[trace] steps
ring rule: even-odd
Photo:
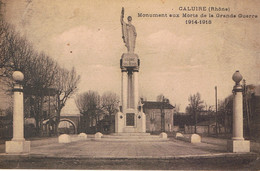
[[[125,141],[134,142],[143,142],[164,141],[168,141],[168,138],[160,138],[160,136],[158,135],[150,135],[150,133],[137,133],[131,132],[133,133],[115,133],[108,135],[103,135],[101,139],[96,139],[94,140],[101,141],[120,141],[127,142]]]
[[[151,134],[149,133],[142,133],[132,132],[129,132],[125,133],[113,133],[109,135],[118,136],[151,136]]]

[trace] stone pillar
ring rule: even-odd
[[[134,107],[134,99],[133,95],[134,97],[133,93],[134,85],[133,76],[133,72],[130,70],[128,70],[128,89],[127,96],[128,94],[127,101],[127,109],[131,108],[132,110]]]
[[[128,86],[127,88],[128,77],[127,70],[122,70],[122,77],[121,92],[121,100],[122,106],[122,110],[124,113],[127,108],[127,98]]]
[[[138,109],[139,99],[139,91],[138,93],[139,88],[138,83],[139,85],[138,78],[138,71],[134,71],[133,73],[134,81],[134,109],[137,110]]]
[[[117,112],[115,116],[115,133],[118,133],[123,132],[124,124],[125,116],[126,115],[121,112]]]
[[[140,62],[138,55],[133,53],[124,53],[121,57],[120,63],[120,67],[122,72],[121,89],[121,103],[122,107],[120,107],[120,112],[117,113],[115,117],[115,131],[116,133],[125,132],[145,132],[145,116],[142,111],[140,114],[139,105],[139,94],[138,85],[139,83],[138,78]]]
[[[23,88],[21,84],[24,78],[24,74],[19,71],[15,71],[13,74],[13,78],[15,81],[14,89],[13,90],[14,94],[13,99],[14,100],[13,105],[13,137],[11,141],[6,141],[5,148],[6,153],[14,154],[19,153],[29,153],[30,151],[30,141],[25,141],[24,136],[24,113],[23,92]]]
[[[145,113],[142,112],[142,132],[144,132],[145,134],[146,130],[146,117]]]
[[[234,86],[233,93],[234,91],[233,100],[233,135],[232,139],[235,140],[244,140],[243,135],[243,99],[242,90],[242,86]]]
[[[242,93],[243,89],[241,85],[240,86],[240,81],[241,81],[243,77],[242,76],[239,72],[240,71],[236,71],[233,75],[232,79],[236,83],[234,87],[233,88],[233,133],[232,140],[228,140],[227,145],[227,147],[228,151],[235,152],[250,152],[250,141],[245,141],[243,137],[243,97]]]
[[[23,94],[23,89],[22,85],[16,83],[14,86],[13,93],[14,91],[13,98],[13,136],[12,140],[15,141],[24,141],[24,117],[23,113],[24,109]]]

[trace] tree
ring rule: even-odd
[[[227,111],[231,111],[233,110],[229,108],[233,106],[228,105],[226,105],[232,101],[234,100],[230,99],[228,100],[230,101],[224,100],[225,101],[220,101],[218,104],[218,117],[217,119],[218,123],[219,123],[224,126],[225,130],[225,133],[227,133],[227,127],[228,115],[230,115],[230,112]]]
[[[246,127],[245,135],[248,135],[251,139],[251,135],[252,129],[251,127],[253,118],[252,117],[252,108],[251,110],[252,104],[252,100],[251,100],[254,95],[254,91],[253,90],[257,87],[251,84],[247,85],[245,79],[243,79],[243,116],[246,121],[245,123]]]
[[[186,112],[190,114],[194,119],[195,123],[195,134],[197,131],[197,117],[198,113],[204,109],[204,104],[203,106],[204,101],[201,100],[201,98],[200,93],[197,92],[196,94],[192,95],[190,95],[188,99],[189,103],[189,104],[186,108]]]
[[[175,113],[179,113],[180,112],[180,108],[181,104],[176,104],[176,102],[174,107],[176,107],[174,109]]]
[[[13,86],[12,73],[17,70],[21,71],[24,75],[24,81],[22,82],[24,89],[24,94],[25,102],[27,102],[27,105],[25,105],[25,111],[29,112],[31,116],[35,117],[37,130],[41,135],[42,126],[42,122],[44,118],[43,113],[43,105],[46,101],[46,92],[51,88],[55,88],[57,93],[55,106],[57,112],[58,124],[61,109],[65,106],[67,99],[71,97],[75,91],[77,85],[79,81],[79,76],[77,76],[74,67],[71,71],[58,67],[57,62],[43,52],[39,53],[35,51],[32,45],[28,42],[26,38],[21,36],[13,27],[0,18],[0,76],[4,83],[9,87],[9,92]]]
[[[157,102],[161,102],[161,110],[160,108],[161,112],[161,131],[164,132],[165,132],[165,116],[164,105],[169,103],[169,99],[168,98],[164,98],[166,97],[162,94],[161,94],[157,96]]]
[[[11,78],[13,71],[18,70],[24,73],[25,76],[27,76],[29,72],[30,74],[30,69],[29,65],[33,60],[35,56],[35,52],[30,44],[25,38],[20,36],[19,33],[15,32],[14,28],[1,19],[0,21],[0,35],[1,39],[0,44],[0,60],[1,76],[4,77]],[[25,85],[27,81],[27,78],[31,78],[29,77],[25,77],[25,79],[23,82]],[[9,85],[12,86],[12,84]],[[11,80],[6,80],[9,81]]]
[[[33,48],[29,42],[27,41],[25,37],[21,37],[18,32],[15,31],[14,28],[1,19],[0,22],[0,37],[1,35],[0,47],[1,65],[0,63],[1,73],[1,77],[5,79],[5,83],[11,90],[13,86],[12,74],[14,70],[18,70],[24,73],[24,79],[22,83],[24,88],[25,102],[27,98],[32,98],[34,102],[31,106],[33,106],[34,111],[34,115],[36,122],[38,132],[41,130],[42,114],[42,109],[44,101],[44,91],[53,84],[54,80],[54,75],[56,71],[56,67],[57,63],[48,56],[42,52],[43,53],[38,54]]]
[[[4,70],[6,66],[10,64],[11,57],[8,50],[9,48],[9,42],[10,36],[14,37],[14,33],[13,28],[2,19],[0,19],[0,66],[2,73],[1,71],[1,76],[5,76],[5,70]]]
[[[106,111],[107,112],[109,116],[110,132],[112,131],[112,115],[116,113],[117,111],[118,113],[119,101],[119,96],[115,93],[110,92],[106,92],[102,95],[101,99],[102,109]]]
[[[72,71],[69,71],[63,68],[59,68],[58,67],[57,72],[55,75],[54,88],[56,92],[55,98],[55,102],[54,106],[56,111],[56,120],[55,133],[57,134],[58,129],[58,125],[60,121],[60,114],[62,109],[65,105],[67,100],[76,92],[77,88],[77,86],[80,80],[80,76],[78,75],[77,74],[75,69],[74,67],[70,70]]]
[[[46,96],[46,92],[50,87],[54,85],[54,81],[55,75],[57,72],[57,63],[48,56],[43,53],[42,53],[38,55],[37,55],[34,60],[28,62],[28,68],[25,75],[25,78],[27,78],[27,82],[24,86],[25,91],[25,95],[29,98],[31,98],[33,102],[32,105],[34,106],[33,109],[34,116],[36,121],[36,125],[37,131],[41,136],[42,126],[42,122],[44,118],[43,115],[43,111],[44,97]]]
[[[161,94],[157,96],[156,99],[157,102],[162,102],[164,97],[164,96],[165,95]]]
[[[101,100],[100,96],[97,92],[89,90],[89,91],[78,95],[75,100],[76,105],[80,112],[83,116],[81,126],[84,132],[85,131],[89,130],[90,126],[93,126],[93,121],[96,121],[96,127],[97,125],[97,124],[101,115],[102,115],[101,106]]]

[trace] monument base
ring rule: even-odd
[[[118,112],[115,117],[115,133],[145,133],[146,131],[146,117],[144,113],[142,112],[135,112],[129,111],[129,113],[127,113]],[[133,114],[133,125],[127,125],[127,114]]]
[[[228,140],[227,143],[227,150],[230,152],[250,152],[250,141],[246,140]]]
[[[5,144],[5,152],[8,154],[26,153],[29,153],[30,151],[30,141],[20,140],[22,141],[15,141],[11,140],[13,141],[6,141]]]

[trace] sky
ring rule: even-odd
[[[137,35],[135,52],[139,57],[141,61],[139,76],[139,95],[149,100],[156,100],[157,95],[164,94],[173,105],[180,105],[180,110],[183,112],[188,104],[188,96],[199,92],[202,99],[209,105],[215,105],[215,86],[218,86],[218,99],[222,100],[232,93],[233,82],[232,75],[238,69],[248,84],[260,84],[260,78],[260,47],[259,30],[260,26],[259,13],[260,2],[256,0],[243,1],[239,0],[184,0],[148,0],[141,1],[115,0],[73,0],[4,0],[4,9],[5,17],[9,23],[13,24],[17,30],[29,40],[37,51],[43,51],[57,61],[61,66],[70,69],[74,66],[81,78],[77,93],[82,93],[90,90],[97,91],[101,94],[107,91],[111,91],[120,95],[121,81],[120,59],[122,54],[127,52],[122,39],[120,19],[121,9],[125,7],[125,18],[130,15],[133,19],[132,23],[136,29]],[[229,12],[211,12],[215,14],[243,14],[258,15],[258,18],[205,18],[212,20],[212,24],[185,24],[186,17],[174,18],[170,17],[160,18],[154,18],[138,17],[138,13],[151,14],[181,14],[186,11],[180,11],[178,7],[191,7],[193,6],[218,7],[229,8]],[[61,113],[78,113],[73,98],[71,98]],[[209,11],[187,12],[197,14],[204,13],[208,15]],[[196,19],[203,20],[199,18],[188,18],[188,20]]]

